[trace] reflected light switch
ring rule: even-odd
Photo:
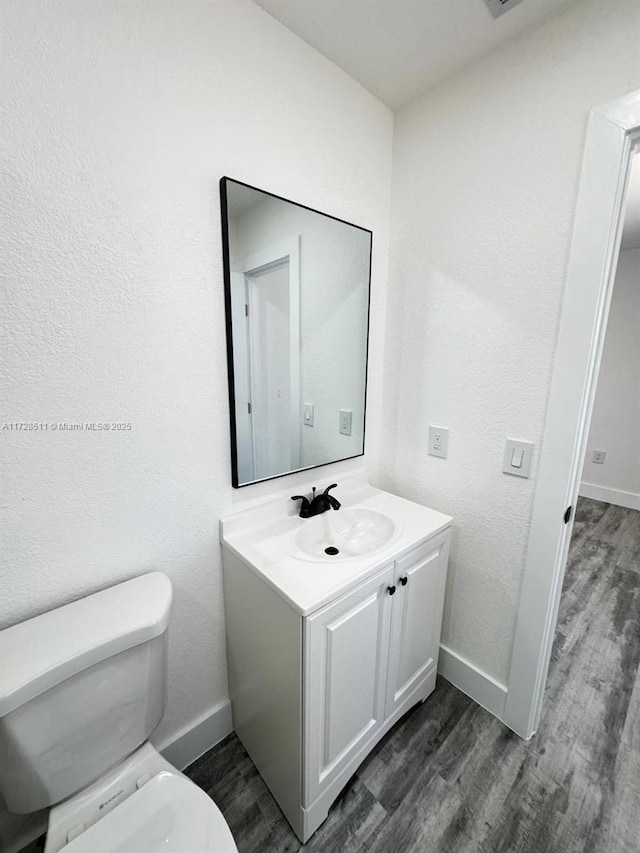
[[[306,402],[303,406],[303,421],[305,425],[313,427],[314,425],[314,405]]]
[[[350,436],[352,431],[352,411],[347,409],[341,409],[339,412],[339,433],[341,434]]]

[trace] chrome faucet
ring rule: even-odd
[[[336,488],[338,484],[332,484],[325,489],[321,494],[315,495],[316,489],[314,486],[312,490],[313,495],[311,501],[307,497],[299,495],[290,497],[293,500],[301,500],[299,516],[302,518],[308,518],[323,513],[329,509],[338,510],[341,504],[333,495],[328,494],[330,490]]]

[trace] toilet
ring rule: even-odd
[[[233,837],[219,809],[207,795],[156,751],[148,740],[163,716],[166,678],[166,643],[172,596],[171,581],[162,573],[154,572],[133,579],[0,631],[0,790],[10,811],[23,814],[51,806],[44,853],[238,853]]]

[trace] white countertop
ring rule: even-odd
[[[360,583],[373,573],[414,548],[423,541],[445,530],[454,521],[451,517],[413,502],[375,488],[367,483],[362,475],[344,479],[332,493],[345,508],[369,508],[390,516],[396,524],[396,531],[390,540],[373,553],[351,558],[331,557],[317,561],[308,557],[295,546],[295,538],[302,525],[312,520],[298,517],[299,504],[291,501],[289,497],[281,497],[264,504],[227,515],[220,519],[220,538],[222,545],[237,555],[302,616],[306,616]]]

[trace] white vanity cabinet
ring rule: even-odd
[[[429,541],[419,548],[398,560],[395,565],[394,583],[397,589],[393,599],[389,666],[387,683],[386,718],[404,713],[417,690],[435,674],[438,658],[449,544],[449,531]]]
[[[449,539],[448,530],[387,566],[357,588],[304,619],[304,670],[303,675],[305,750],[305,765],[303,799],[308,807],[320,801],[328,807],[362,760],[382,735],[411,707],[428,696],[435,686]]]
[[[366,752],[384,725],[386,710],[390,631],[394,598],[388,595],[393,583],[394,572],[392,564],[352,592],[325,607],[305,620],[304,629],[305,666],[303,671],[306,769],[303,801],[310,805],[341,778],[345,768]]]
[[[330,806],[371,749],[405,712],[430,694],[435,684],[449,544],[451,519],[420,507],[433,515],[433,534],[392,551],[345,587],[337,586],[334,597],[325,592],[321,605],[304,613],[294,597],[298,575],[293,575],[289,591],[256,566],[222,535],[229,681],[235,730],[299,838],[305,843],[325,819]],[[325,571],[329,577],[341,578],[347,570],[329,562]],[[301,573],[321,571],[311,565],[296,568]]]

